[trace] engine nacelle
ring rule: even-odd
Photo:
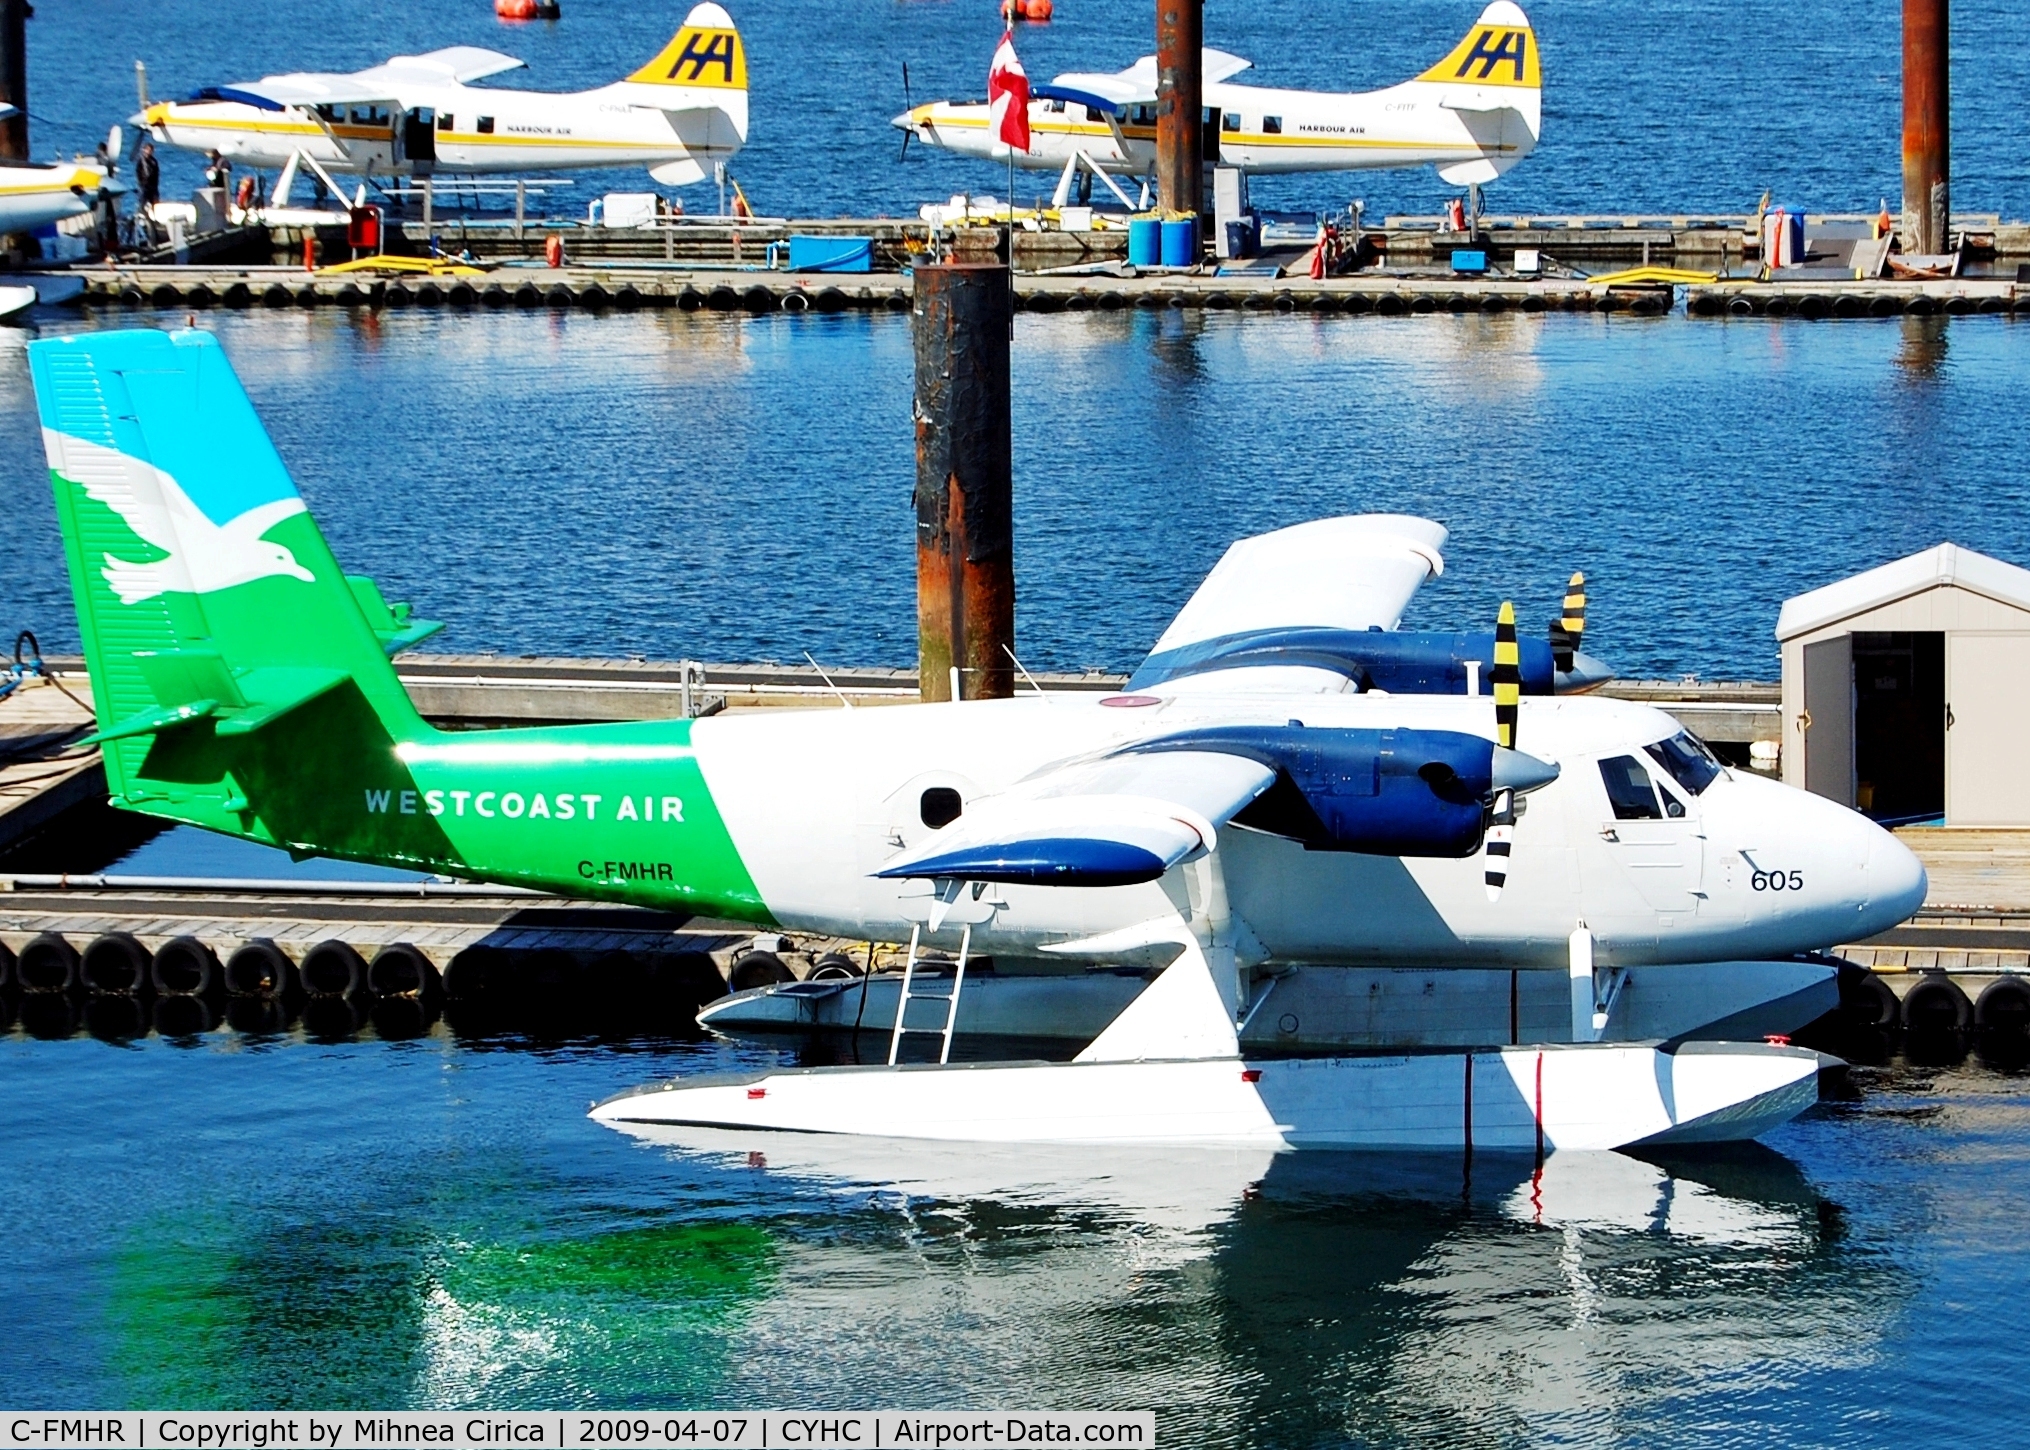
[[[1150,689],[1172,679],[1220,670],[1269,666],[1305,666],[1339,672],[1363,688],[1405,694],[1463,694],[1468,686],[1468,661],[1478,661],[1479,694],[1492,693],[1493,632],[1418,632],[1297,628],[1261,631],[1209,640],[1150,656],[1127,684],[1130,691]],[[1522,694],[1551,695],[1556,689],[1556,664],[1551,644],[1538,638],[1521,638],[1519,644]]]
[[[1187,750],[1218,751],[1253,759],[1278,771],[1276,782],[1232,819],[1233,825],[1299,840],[1309,849],[1426,857],[1465,857],[1479,848],[1486,820],[1486,803],[1494,787],[1493,742],[1480,736],[1444,731],[1289,727],[1220,727],[1186,732],[1136,744],[1123,753]]]

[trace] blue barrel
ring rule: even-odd
[[[1128,229],[1128,262],[1136,266],[1158,266],[1161,249],[1161,223],[1158,218],[1130,218]]]
[[[1164,220],[1161,224],[1161,261],[1165,267],[1195,267],[1199,261],[1198,222],[1196,216]]]

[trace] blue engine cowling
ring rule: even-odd
[[[1149,689],[1175,678],[1218,670],[1267,666],[1309,666],[1335,671],[1355,680],[1362,688],[1405,694],[1458,694],[1466,692],[1468,660],[1479,661],[1479,693],[1492,693],[1493,632],[1420,632],[1295,628],[1226,636],[1150,655],[1127,684],[1128,691]],[[1549,695],[1555,692],[1556,665],[1551,645],[1540,638],[1519,639],[1522,694]]]
[[[1465,857],[1479,848],[1485,824],[1485,802],[1492,788],[1493,742],[1479,736],[1446,731],[1310,728],[1295,723],[1287,726],[1233,726],[1184,732],[1132,745],[1123,754],[1181,750],[1218,751],[1251,759],[1277,770],[1276,783],[1233,818],[1233,824],[1301,841],[1307,848],[1402,856]]]

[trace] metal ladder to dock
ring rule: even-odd
[[[941,1046],[938,1061],[941,1066],[948,1062],[970,947],[971,925],[964,925],[955,973],[949,993],[915,993],[913,989],[920,944],[921,924],[913,924],[904,974],[891,1036],[888,1065],[896,1066],[901,1040],[906,1032],[941,1036]],[[945,1004],[944,1022],[938,1027],[913,1027],[905,1024],[909,1006],[915,1000],[933,1001]]]

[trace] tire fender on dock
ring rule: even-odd
[[[86,988],[96,994],[131,996],[148,991],[151,979],[151,955],[130,932],[114,931],[100,935],[87,945],[80,959],[79,975]]]
[[[367,989],[367,964],[350,944],[338,939],[329,939],[314,945],[299,964],[299,976],[304,989],[312,998],[352,998]]]
[[[273,1001],[295,994],[297,983],[296,966],[285,952],[269,938],[254,938],[233,951],[224,966],[224,983],[229,994],[237,997]]]
[[[736,992],[766,985],[795,981],[794,974],[774,952],[751,951],[741,955],[733,964],[728,975],[728,984],[731,990]]]
[[[23,946],[16,963],[16,978],[25,992],[41,994],[67,993],[77,986],[80,958],[76,950],[61,934],[43,931]]]
[[[2030,1033],[2030,983],[2020,976],[2004,976],[1991,981],[1974,1002],[1974,1024],[1978,1029],[1989,1032]]]
[[[1959,986],[1944,974],[1928,975],[1913,986],[1902,1001],[1902,1018],[1905,1029],[1912,1032],[1939,1032],[1964,1030],[1972,1023],[1973,1005]]]
[[[383,947],[374,957],[366,972],[365,984],[377,997],[435,997],[441,992],[442,978],[436,966],[422,950],[409,943],[394,943]]]
[[[165,943],[154,954],[150,971],[150,978],[155,991],[167,995],[206,996],[223,987],[223,969],[211,947],[195,937],[183,934]]]

